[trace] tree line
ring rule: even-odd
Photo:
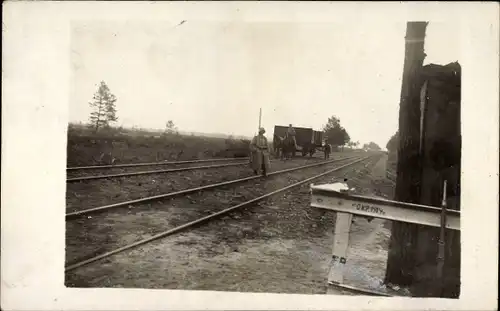
[[[112,125],[110,124],[118,121],[117,110],[116,106],[117,98],[111,91],[106,82],[101,81],[96,92],[93,96],[92,100],[89,104],[92,110],[89,119],[89,126],[93,128],[96,132],[102,128],[108,128]],[[360,145],[359,141],[351,141],[351,138],[346,129],[340,124],[340,119],[333,115],[332,117],[328,118],[327,122],[323,127],[326,142],[335,146],[346,146],[352,148],[356,148]],[[165,127],[165,134],[171,134],[178,133],[178,129],[172,120],[167,120]],[[382,150],[375,142],[371,142],[363,145],[363,149],[374,150]]]
[[[323,130],[325,137],[325,141],[330,144],[334,146],[346,146],[352,148],[356,148],[360,145],[359,141],[351,141],[351,138],[346,129],[342,126],[338,117],[334,116],[329,117],[327,123],[323,126]],[[377,144],[373,142],[368,142],[370,143],[364,144],[362,148],[366,150],[382,150]]]

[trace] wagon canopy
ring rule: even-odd
[[[297,145],[301,147],[312,144],[319,146],[321,146],[323,137],[323,132],[319,131],[315,131],[311,128],[298,127],[294,127],[296,134],[296,139]],[[276,125],[274,128],[274,134],[278,136],[283,137],[287,134],[288,126],[280,126]]]
[[[314,135],[313,144],[317,146],[321,146],[323,142],[324,136],[324,132],[322,131],[314,131]]]
[[[276,125],[274,128],[274,135],[281,137],[285,137],[288,127],[284,126],[280,126]]]

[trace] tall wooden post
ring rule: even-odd
[[[260,108],[259,113],[259,131],[261,127],[261,122],[262,112],[262,108]]]
[[[405,40],[405,54],[400,102],[399,121],[399,137],[397,175],[397,180],[394,200],[411,203],[418,203],[420,198],[420,92],[422,85],[420,74],[425,56],[424,49],[424,44],[427,22],[408,22]],[[385,282],[402,286],[408,286],[412,284],[415,261],[416,225],[394,222],[392,226]]]

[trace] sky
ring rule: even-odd
[[[375,27],[356,23],[276,23],[212,22],[191,20],[183,22],[82,22],[73,25],[71,36],[72,79],[69,105],[71,122],[87,122],[91,111],[88,103],[97,89],[98,82],[104,80],[117,98],[118,126],[164,129],[167,120],[172,120],[181,131],[253,136],[258,129],[259,108],[262,108],[262,125],[267,131],[266,136],[271,137],[274,125],[295,125],[319,130],[333,114],[347,130],[352,140],[366,143],[373,141],[383,148],[397,129],[406,25],[402,23],[379,24]],[[460,60],[460,46],[457,25],[434,23],[428,26],[425,46],[426,58],[425,63],[445,64]]]

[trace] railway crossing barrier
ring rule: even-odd
[[[440,248],[442,250],[444,229],[460,230],[460,211],[447,209],[445,202],[442,208],[424,205],[406,203],[351,194],[348,185],[344,183],[333,183],[335,184],[311,185],[311,207],[333,211],[337,212],[334,234],[332,256],[328,280],[329,291],[334,288],[350,292],[360,292],[371,295],[391,296],[385,293],[357,288],[344,283],[344,271],[347,260],[347,252],[349,245],[349,234],[353,215],[361,216],[369,218],[379,218],[394,221],[437,227],[441,228]],[[440,263],[444,260],[441,250],[439,258]],[[444,203],[446,194],[444,194]]]

